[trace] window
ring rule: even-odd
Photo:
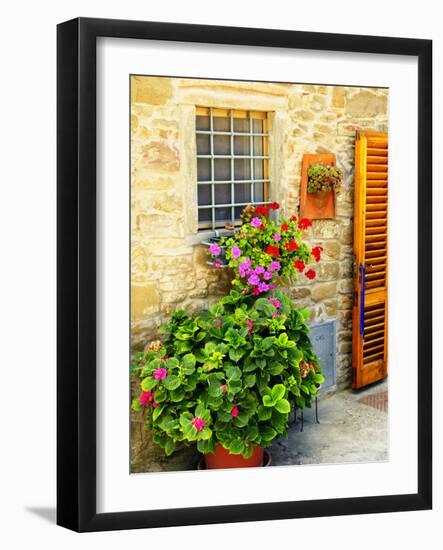
[[[260,112],[197,107],[196,127],[197,159],[198,215],[199,229],[215,229],[229,224],[236,225],[240,223],[240,214],[246,205],[250,203],[257,205],[269,202],[268,145],[268,123],[266,113]]]

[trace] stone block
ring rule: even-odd
[[[337,291],[337,282],[329,282],[325,283],[315,283],[312,288],[311,292],[312,294],[312,298],[317,302],[322,300],[328,298],[334,297]]]
[[[179,153],[176,146],[166,141],[153,141],[141,147],[141,155],[143,167],[148,170],[160,172],[174,172],[179,170],[180,166]]]
[[[160,105],[166,103],[171,98],[173,91],[172,82],[171,78],[159,77],[133,76],[131,79],[131,101],[137,103],[143,103],[155,105]]]
[[[317,274],[317,281],[330,281],[338,279],[339,271],[340,267],[338,262],[332,262],[320,262],[316,268]]]
[[[373,117],[380,114],[386,115],[387,111],[387,95],[378,95],[369,91],[364,90],[358,92],[347,98],[345,108],[345,113],[352,117]]]
[[[138,320],[154,314],[159,311],[160,301],[160,296],[155,284],[145,284],[143,285],[131,285],[131,320]]]

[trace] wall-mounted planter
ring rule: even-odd
[[[327,166],[336,166],[336,158],[334,154],[304,154],[302,162],[302,177],[300,201],[300,218],[317,219],[328,219],[335,218],[335,192],[331,191],[312,193],[307,192],[308,182],[308,169],[310,165],[318,163]]]

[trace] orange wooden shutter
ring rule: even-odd
[[[360,388],[387,376],[387,305],[388,291],[387,287],[388,263],[388,135],[383,132],[362,131],[357,134],[355,150],[355,188],[354,211],[354,251],[355,257],[354,274],[353,331],[352,359],[353,365],[353,388]]]

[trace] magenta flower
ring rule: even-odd
[[[212,265],[216,268],[221,268],[223,264],[220,260],[217,259],[212,262]]]
[[[250,223],[255,228],[260,228],[262,224],[261,219],[257,217],[253,217]]]
[[[221,389],[222,393],[226,393],[227,391],[227,387],[224,383],[222,386],[221,384]]]
[[[162,367],[163,368],[159,368],[154,371],[154,378],[157,380],[163,380],[167,375],[167,369]]]
[[[268,271],[264,273],[263,278],[263,279],[268,281],[272,279],[273,275],[272,276],[272,272]]]
[[[267,292],[269,289],[269,285],[265,283],[261,282],[258,286],[259,293],[260,292]]]
[[[275,234],[273,238],[275,239],[273,240],[277,242],[281,241],[281,234],[277,233],[278,234]]]
[[[259,285],[260,281],[259,277],[257,275],[253,274],[248,279],[248,283],[253,286],[255,286]]]
[[[252,332],[254,325],[254,323],[252,321],[248,320],[246,320],[246,323],[249,327],[248,334]]]
[[[265,272],[265,268],[262,266],[258,266],[255,268],[255,272],[257,275],[262,274]]]
[[[147,406],[152,402],[154,398],[152,393],[150,390],[145,392],[140,396],[139,400],[140,404],[146,407]]]
[[[219,318],[216,319],[216,324],[218,328],[221,328],[222,326],[222,320]]]
[[[273,297],[272,296],[269,300],[270,304],[271,302],[278,310],[281,306],[281,303],[277,298]]]
[[[198,417],[194,417],[192,421],[191,422],[192,425],[196,428],[197,432],[201,431],[206,424],[204,420],[202,418]]]
[[[248,271],[251,265],[251,261],[248,257],[247,259],[240,263],[239,268],[239,273],[241,277],[245,277],[248,273]]]
[[[269,284],[269,290],[274,290],[276,287],[274,284]]]
[[[215,256],[219,256],[221,252],[221,250],[220,246],[215,243],[212,243],[209,247],[208,249],[211,254]]]
[[[237,417],[239,413],[239,408],[236,406],[234,406],[231,411],[232,418],[233,417]]]
[[[235,260],[236,260],[241,256],[242,252],[240,248],[236,246],[233,246],[231,250],[231,253]]]
[[[152,404],[153,408],[157,408],[158,407],[158,403],[157,402],[153,402]]]
[[[272,272],[275,271],[279,271],[281,267],[281,265],[279,261],[272,261],[268,269]]]

